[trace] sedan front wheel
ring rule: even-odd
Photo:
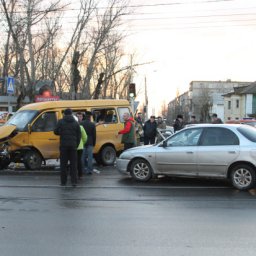
[[[234,167],[233,168],[231,174],[231,179],[232,185],[236,188],[240,190],[247,190],[255,186],[255,179],[256,181],[255,171],[252,167],[246,164],[241,164]]]
[[[152,178],[152,169],[148,162],[143,159],[137,159],[133,161],[131,165],[130,171],[132,178],[138,181],[147,181]]]

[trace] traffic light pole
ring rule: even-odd
[[[134,97],[131,97],[130,95],[130,101],[129,99],[132,110],[133,116],[135,114],[134,101]]]

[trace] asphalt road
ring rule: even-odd
[[[5,171],[0,173],[0,256],[8,256],[79,255],[107,256],[164,255],[196,256],[201,255],[233,255],[255,255],[256,249],[255,231],[256,227],[256,189],[245,192],[240,192],[234,189],[225,181],[162,178],[145,183],[134,182],[129,177],[121,175],[112,167],[100,168],[100,174],[85,176],[75,189],[71,186],[60,187],[58,171],[54,171],[50,168],[37,172],[28,172],[22,169]]]

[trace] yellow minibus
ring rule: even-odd
[[[4,152],[8,152],[8,160],[0,161],[0,168],[5,168],[11,162],[19,162],[23,163],[27,169],[39,169],[44,161],[51,159],[59,159],[59,136],[56,136],[53,131],[59,119],[63,118],[63,113],[66,108],[71,108],[73,113],[91,111],[93,120],[97,124],[96,129],[97,134],[96,145],[94,148],[94,156],[96,161],[104,165],[113,165],[117,156],[123,149],[121,142],[121,137],[117,135],[119,130],[123,129],[123,121],[122,117],[125,112],[131,113],[131,108],[128,100],[69,100],[65,101],[57,101],[33,103],[24,106],[17,111],[4,125],[0,127],[0,157]]]

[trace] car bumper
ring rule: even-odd
[[[127,173],[128,172],[127,168],[130,160],[124,159],[117,159],[116,165],[119,172],[123,173]]]

